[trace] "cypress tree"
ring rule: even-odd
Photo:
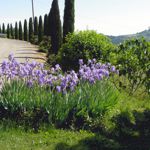
[[[38,38],[38,39],[39,44],[42,40],[43,36],[43,31],[42,20],[42,16],[40,16],[39,19],[39,27],[38,31],[39,29]]]
[[[33,29],[32,18],[30,18],[29,21],[29,41],[32,42],[33,34]]]
[[[15,26],[15,39],[18,39],[18,25],[16,21]]]
[[[38,19],[39,18],[35,17],[34,22],[34,35],[38,35]]]
[[[50,30],[49,34],[51,37],[52,53],[57,54],[60,47],[62,43],[62,33],[61,24],[60,15],[59,11],[58,0],[53,0],[51,9],[49,15],[49,21],[48,19],[49,23],[48,21],[49,27],[49,32]]]
[[[49,15],[45,14],[44,19],[44,35],[46,35],[47,37],[48,33],[48,16]]]
[[[10,28],[8,23],[7,28],[7,38],[10,38]]]
[[[76,4],[74,4],[75,0],[65,0],[65,4],[64,15],[63,30],[63,39],[65,42],[65,38],[68,33],[73,33],[74,31],[74,25],[75,19],[74,21],[75,14],[74,10],[75,11],[74,5]]]
[[[14,33],[12,23],[10,26],[11,36],[11,38],[14,39]]]
[[[22,32],[22,25],[20,20],[19,23],[19,40],[22,40],[23,39]]]
[[[0,33],[2,33],[1,24],[0,26]]]
[[[2,29],[2,33],[5,34],[5,24],[3,22]]]
[[[27,20],[25,18],[24,23],[24,41],[25,41],[29,40],[27,38]]]

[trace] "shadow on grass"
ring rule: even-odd
[[[56,146],[55,150],[150,150],[150,110],[147,110],[143,112],[137,112],[135,111],[130,114],[127,112],[122,113],[114,118],[113,117],[113,121],[116,123],[116,127],[111,134],[106,136],[106,135],[97,134],[93,137],[91,138],[87,138],[80,141],[79,142],[77,145],[70,146],[64,143],[60,143]]]

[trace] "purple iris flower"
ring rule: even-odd
[[[56,89],[59,94],[61,91],[61,86],[56,86]]]

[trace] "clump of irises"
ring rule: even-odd
[[[96,61],[96,59],[90,60],[89,59],[86,65],[81,58],[79,61],[79,65],[80,65],[78,73],[73,70],[68,72],[63,73],[61,68],[59,64],[56,65],[48,70],[44,69],[44,64],[33,61],[34,62],[29,62],[28,60],[24,63],[20,63],[15,59],[13,54],[9,54],[7,62],[5,59],[2,63],[0,69],[0,76],[2,83],[13,80],[22,80],[28,87],[32,88],[36,85],[41,86],[47,86],[54,90],[58,92],[66,93],[68,90],[73,91],[75,90],[76,86],[80,83],[84,81],[84,82],[88,82],[93,85],[96,81],[101,80],[110,76],[110,74],[114,74],[118,73],[118,70],[113,66],[109,63],[105,64],[101,64],[101,63]]]

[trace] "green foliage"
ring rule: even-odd
[[[48,52],[51,48],[51,41],[50,37],[44,36],[42,41],[40,42],[39,47],[39,51],[41,52],[48,53]]]
[[[90,130],[91,119],[101,118],[107,110],[114,106],[117,102],[119,93],[109,81],[101,81],[91,86],[89,83],[81,83],[74,92],[68,92],[67,94],[57,93],[51,89],[44,87],[35,86],[34,88],[28,88],[23,82],[15,81],[11,81],[11,83],[6,83],[1,91],[1,97],[0,106],[2,113],[2,118],[8,118],[21,122],[29,123],[33,128],[38,129],[39,123],[44,122],[53,124],[57,127],[70,128],[71,126],[75,128],[85,128]]]
[[[38,36],[38,42],[39,44],[42,40],[43,36],[43,27],[42,20],[42,16],[40,16],[39,19],[39,24],[38,33],[39,31]]]
[[[66,43],[63,44],[59,54],[60,63],[62,66],[64,70],[71,69],[78,69],[79,65],[78,66],[78,61],[79,59],[83,59],[85,62],[89,59],[91,59],[95,58],[104,62],[108,62],[109,60],[109,54],[114,48],[113,44],[111,43],[107,37],[101,34],[96,33],[95,31],[91,31],[87,30],[88,31],[83,31],[77,32],[70,34],[67,35],[66,39]]]
[[[74,11],[75,7],[74,9],[75,5],[74,7],[75,3],[75,0],[65,0],[65,3],[64,16],[63,31],[63,39],[65,40],[66,35],[69,33],[73,33],[74,31],[74,24],[75,18],[74,20],[75,16],[75,12],[74,14],[75,9]]]
[[[62,33],[61,24],[60,15],[58,3],[58,0],[53,0],[51,9],[49,15],[48,23],[49,27],[49,34],[51,38],[52,52],[55,54],[57,54],[60,47],[61,47],[62,41]]]
[[[24,41],[28,41],[28,33],[27,24],[27,20],[25,18],[24,23]]]
[[[23,39],[22,28],[22,24],[20,20],[19,25],[19,40],[22,40]]]
[[[124,43],[119,45],[118,49],[115,52],[116,58],[116,65],[117,65],[122,79],[120,81],[120,86],[121,86],[128,89],[130,93],[130,94],[134,93],[137,89],[143,85],[145,85],[145,87],[149,92],[150,88],[150,60],[149,62],[150,54],[150,43],[148,42],[143,38],[139,39],[133,39],[125,41]],[[126,79],[123,78],[126,77]]]
[[[34,22],[34,35],[38,35],[38,19],[39,18],[35,17]]]
[[[8,23],[7,28],[7,38],[10,38],[10,28]]]
[[[29,42],[31,42],[32,44],[34,34],[33,31],[33,24],[31,16],[29,19]]]
[[[2,32],[4,35],[6,31],[5,30],[5,24],[3,23],[2,28]]]
[[[52,53],[47,56],[47,61],[48,65],[52,67],[56,65],[56,63],[57,65],[59,60],[58,59],[58,55],[56,55]]]
[[[49,15],[45,14],[44,19],[44,35],[47,36],[48,36],[48,31],[49,33],[48,28],[49,28],[48,25],[48,16]]]
[[[15,26],[15,39],[18,39],[19,35],[18,30],[18,25],[16,21]]]

